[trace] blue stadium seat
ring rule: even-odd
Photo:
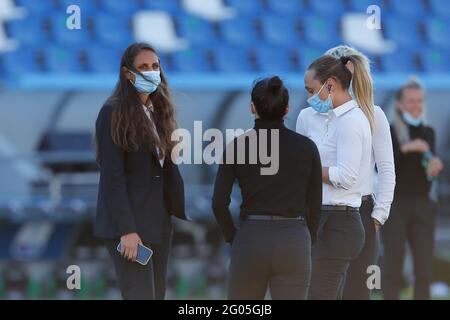
[[[13,75],[20,75],[25,73],[36,72],[40,71],[40,66],[38,65],[36,51],[30,48],[24,48],[11,52],[3,53],[0,57],[2,63],[3,69],[6,74]]]
[[[314,1],[309,1],[309,3],[312,9],[317,13],[321,15],[331,16],[336,18],[340,16],[344,11],[345,8],[342,0],[322,0],[318,1],[316,0],[312,0]]]
[[[448,51],[440,50],[432,48],[427,48],[421,54],[421,58],[422,64],[424,71],[428,72],[439,73],[446,73],[450,72],[450,52]]]
[[[239,14],[248,15],[257,15],[265,11],[265,9],[261,0],[226,0],[228,5],[231,7],[235,8],[238,12]]]
[[[303,22],[304,31],[304,35],[306,39],[310,44],[315,45],[321,47],[331,47],[342,42],[339,30],[340,30],[340,20],[334,19],[330,17],[324,17],[313,15],[309,15],[304,17]]]
[[[224,46],[215,47],[213,50],[215,64],[217,71],[228,72],[241,72],[252,71],[253,67],[250,61],[250,51],[246,48],[235,46],[230,46],[222,45]]]
[[[301,0],[285,0],[281,1],[277,0],[268,0],[269,9],[274,12],[285,15],[296,15],[307,12],[304,5],[304,2]]]
[[[101,2],[104,8],[111,13],[116,14],[125,14],[130,15],[135,13],[140,9],[138,5],[138,2],[134,0],[129,0],[125,1],[121,0],[101,0]]]
[[[406,18],[400,18],[394,15],[392,15],[382,18],[382,27],[385,32],[385,36],[389,39],[395,41],[399,47],[414,48],[423,45],[423,42],[420,36],[419,29],[419,23],[416,19]]]
[[[427,35],[429,42],[433,45],[437,47],[446,49],[450,49],[450,19],[432,17],[426,20],[426,25]]]
[[[450,18],[450,2],[447,0],[429,0],[431,8],[434,14],[444,17]]]
[[[292,50],[280,49],[279,47],[267,46],[257,46],[254,51],[256,60],[257,69],[261,71],[277,73],[284,72],[294,72],[298,71],[297,65],[294,60],[294,56]]]
[[[196,45],[210,45],[217,41],[216,36],[212,24],[208,21],[198,17],[190,15],[182,15],[177,18],[177,24],[180,35],[184,38],[188,39],[192,43]]]
[[[173,54],[173,66],[175,71],[186,72],[200,72],[209,71],[210,69],[208,61],[207,53],[202,49],[190,49],[188,50],[178,51]]]
[[[300,69],[300,71],[306,71],[308,67],[313,61],[321,56],[325,53],[328,48],[319,47],[315,46],[303,45],[298,47],[294,48],[299,65]]]
[[[17,5],[20,7],[26,8],[28,12],[28,17],[32,16],[41,15],[39,16],[49,15],[54,11],[55,7],[55,2],[53,1],[47,1],[25,0],[16,0]]]
[[[95,34],[96,38],[103,44],[115,47],[121,50],[123,50],[133,41],[131,33],[130,25],[128,17],[122,16],[117,16],[106,14],[98,14],[94,20],[93,19]]]
[[[81,15],[81,29],[77,29],[69,30],[66,25],[67,17],[65,14],[58,14],[51,17],[51,24],[52,34],[55,39],[59,44],[67,46],[84,46],[88,44],[90,40],[89,30],[86,26],[87,24],[85,16]]]
[[[298,44],[301,40],[300,35],[298,28],[298,21],[296,17],[277,15],[269,14],[261,17],[262,31],[264,37],[267,43],[271,45],[279,45],[290,46]]]
[[[367,8],[371,5],[375,5],[379,6],[382,11],[385,8],[383,0],[351,0],[350,3],[350,8],[351,10],[356,12],[365,13],[367,12]]]
[[[21,45],[30,46],[44,45],[48,42],[48,38],[47,33],[44,27],[44,21],[39,17],[28,17],[28,18],[17,20],[12,20],[7,23],[7,28],[9,37],[19,41]]]
[[[241,16],[236,19],[231,20],[227,20],[221,23],[221,32],[223,37],[229,44],[236,45],[249,45],[260,41],[258,33],[256,28],[255,21],[252,17],[243,17]]]
[[[385,72],[413,72],[417,71],[417,66],[415,61],[414,54],[409,51],[397,51],[393,53],[387,54],[381,56],[383,67]]]
[[[94,45],[87,48],[85,52],[87,57],[87,62],[89,70],[96,73],[114,73],[118,74],[120,69],[120,60],[121,58],[120,51],[115,48],[109,48],[104,46]]]
[[[406,2],[403,0],[390,0],[390,4],[394,11],[395,12],[402,16],[406,18],[420,17],[426,14],[426,9],[423,0],[409,0]]]
[[[42,50],[43,51],[46,68],[47,71],[57,73],[63,73],[82,72],[83,70],[80,59],[78,51],[72,49],[68,49],[60,47],[50,46],[52,47],[47,47]]]
[[[92,16],[93,15],[98,11],[97,1],[89,0],[59,0],[59,4],[64,13],[65,13],[67,8],[71,5],[77,5],[80,7],[81,13],[81,17],[88,15]]]
[[[172,14],[180,11],[180,1],[178,0],[143,0],[143,5],[145,9],[156,10],[160,10],[165,11]]]

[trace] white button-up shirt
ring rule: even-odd
[[[150,110],[153,110],[153,106],[148,107],[144,105],[143,106],[144,112],[145,112],[151,123],[152,127],[152,130],[156,133],[154,134],[158,136],[158,134],[157,129],[155,124],[154,121],[153,115],[152,115]],[[164,157],[160,159],[159,160],[161,167],[163,167],[165,158]],[[160,148],[156,148],[156,150],[159,158],[159,156],[160,150],[158,149]]]
[[[369,121],[353,99],[346,103],[329,111],[325,123],[325,133],[316,143],[321,157],[322,165],[329,168],[329,179],[331,184],[323,183],[323,199],[322,203],[325,205],[345,205],[356,208],[361,206],[361,199],[364,189],[364,180],[368,178],[370,174],[370,166],[372,143]]]
[[[363,195],[374,194],[375,201],[375,205],[371,216],[382,224],[388,219],[395,187],[395,171],[391,135],[388,121],[383,111],[379,106],[375,106],[375,119],[376,127],[372,139],[371,165],[370,166],[371,174],[364,180],[363,191]],[[297,120],[296,131],[299,133],[309,137],[318,145],[322,142],[327,132],[328,114],[319,113],[309,107],[301,110]],[[374,170],[376,165],[377,171]]]

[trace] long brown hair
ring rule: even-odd
[[[158,134],[152,130],[151,124],[142,107],[143,104],[135,87],[126,77],[123,67],[143,76],[141,72],[134,67],[134,62],[137,55],[143,50],[147,50],[151,51],[157,55],[156,49],[145,43],[134,43],[127,48],[123,54],[120,66],[120,75],[119,80],[109,100],[115,106],[112,114],[111,131],[112,140],[118,146],[127,152],[136,151],[141,147],[150,151],[157,147],[159,148],[161,157],[165,156],[169,156],[175,143],[171,138],[172,132],[177,128],[177,124],[174,118],[175,109],[168,88],[168,83],[161,65],[160,70],[161,82],[156,91],[150,94],[150,98],[154,108],[153,117]]]

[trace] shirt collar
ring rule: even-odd
[[[334,115],[335,117],[339,117],[351,110],[357,107],[359,107],[358,106],[355,100],[351,100],[329,111],[329,115]]]

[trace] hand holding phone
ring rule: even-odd
[[[137,253],[136,258],[132,261],[138,263],[142,265],[146,265],[150,259],[153,253],[153,251],[149,248],[140,243],[139,242],[137,249]],[[123,256],[122,251],[122,244],[121,241],[118,245],[117,249]]]

